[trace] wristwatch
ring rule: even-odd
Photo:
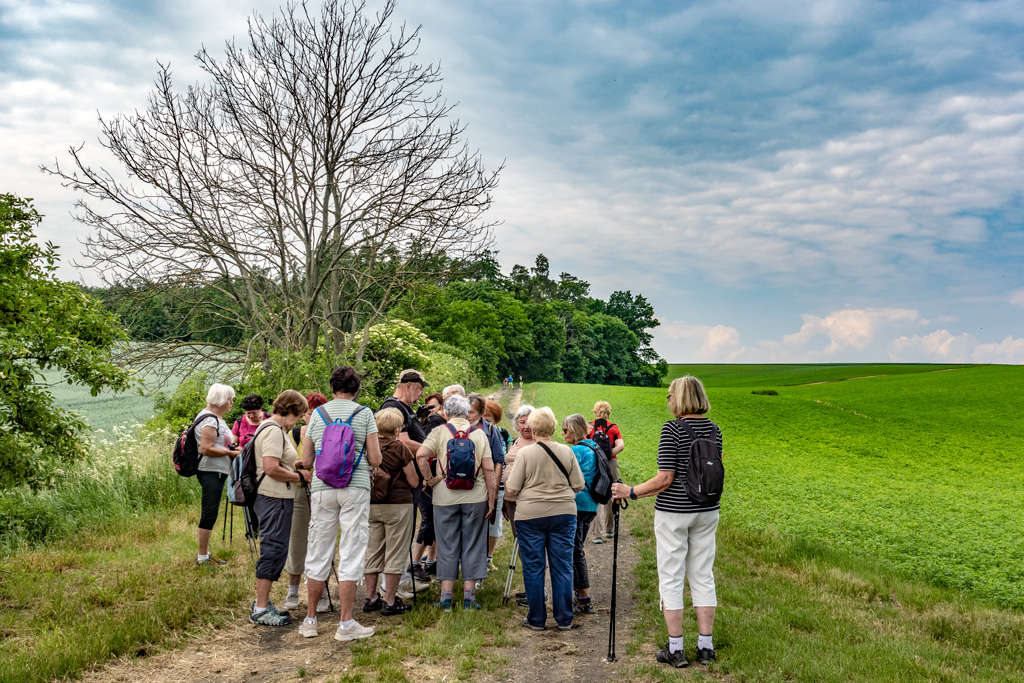
[[[632,500],[637,500],[637,496],[634,491],[633,487],[630,488],[629,498]]]

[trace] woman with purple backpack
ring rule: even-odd
[[[325,588],[335,556],[335,542],[340,527],[340,541],[338,545],[339,623],[334,639],[344,641],[366,638],[374,634],[374,628],[363,626],[354,620],[353,613],[357,581],[362,578],[367,545],[370,504],[370,467],[380,467],[382,459],[373,411],[355,401],[361,387],[361,381],[353,368],[344,365],[334,370],[330,381],[333,399],[313,412],[303,441],[302,463],[305,469],[312,471],[310,524],[305,569],[308,590],[307,616],[298,630],[303,637],[317,637],[316,606]]]

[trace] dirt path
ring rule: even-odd
[[[373,670],[355,671],[349,644],[332,640],[338,619],[336,612],[320,616],[320,637],[308,639],[299,636],[296,623],[283,628],[255,627],[247,623],[248,596],[244,605],[239,603],[236,624],[216,630],[210,629],[179,650],[158,652],[152,656],[119,660],[83,678],[86,682],[146,683],[157,681],[172,683],[273,683],[298,680],[318,682],[336,681],[348,674],[362,674],[367,681],[376,681]],[[634,539],[623,530],[619,545],[617,613],[617,664],[606,663],[613,543],[586,545],[596,614],[576,617],[577,628],[565,633],[554,629],[554,621],[549,612],[549,630],[539,633],[520,626],[527,608],[515,606],[513,599],[507,607],[492,604],[487,608],[504,616],[505,631],[517,644],[496,649],[510,664],[494,674],[474,669],[470,679],[489,681],[603,681],[620,677],[637,659],[625,656],[635,618],[632,577],[637,555]],[[407,678],[417,681],[453,681],[459,677],[453,662],[440,661],[430,664],[418,659],[405,662]],[[357,607],[356,617],[362,623],[375,626],[382,636],[401,628],[401,623],[377,614],[364,615]],[[502,567],[487,580],[495,591],[502,591],[508,567]],[[523,588],[517,571],[516,591]],[[511,536],[507,533],[502,543],[511,543]],[[639,657],[646,660],[651,654],[642,652]]]

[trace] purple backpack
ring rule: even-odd
[[[351,420],[366,406],[359,406],[347,420],[331,420],[322,406],[316,409],[325,424],[320,449],[316,451],[315,473],[320,480],[332,488],[347,488],[353,474],[360,462],[366,445],[356,457],[354,451],[354,432],[351,426]]]

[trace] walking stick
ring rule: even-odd
[[[223,517],[222,534],[222,543],[224,543],[226,539],[226,535],[228,519],[229,511],[229,503],[227,498],[225,495],[225,508]]]
[[[229,513],[230,519],[229,539],[229,543],[233,543],[233,506],[232,506]]]
[[[617,660],[615,653],[616,607],[617,581],[617,554],[619,534],[619,519],[620,509],[627,509],[628,503],[624,500],[617,500],[612,502],[613,508],[614,529],[613,536],[613,561],[612,582],[610,604],[610,615],[608,649],[607,661],[610,663]]]
[[[253,513],[252,509],[247,506],[243,506],[243,516],[245,523],[247,544],[249,548],[251,559],[254,567],[256,563],[256,555],[258,552],[258,531],[253,523],[252,517]]]
[[[513,546],[510,559],[509,571],[507,575],[505,587],[502,602],[503,606],[507,605],[510,598],[511,590],[514,578],[515,567],[519,549],[518,538],[514,536]]]
[[[412,532],[410,538],[409,548],[410,566],[410,573],[413,592],[413,604],[415,605],[417,601],[417,594],[415,569],[417,568],[418,564],[413,561],[413,545],[417,529],[416,524],[416,519],[417,509],[414,503],[413,510],[413,519]]]

